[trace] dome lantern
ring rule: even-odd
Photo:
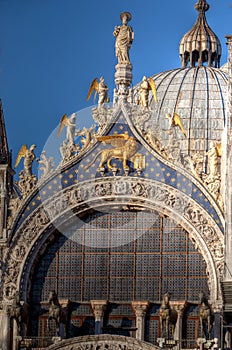
[[[180,42],[179,51],[181,59],[182,67],[187,67],[189,62],[190,67],[201,66],[205,63],[209,66],[212,66],[216,68],[220,67],[221,50],[221,46],[220,41],[216,35],[211,29],[208,24],[206,18],[205,13],[209,8],[209,4],[204,0],[198,0],[194,7],[199,12],[197,20],[192,29],[185,34],[182,38]]]

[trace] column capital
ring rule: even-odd
[[[181,316],[182,316],[184,312],[188,305],[187,301],[172,301],[174,302],[170,302],[170,306],[175,309],[177,313]]]
[[[147,301],[133,301],[132,304],[132,306],[134,310],[137,317],[141,317],[145,316],[147,308],[149,304],[149,302]]]
[[[216,301],[212,302],[212,305],[211,305],[214,312],[214,313],[218,313],[222,312],[223,308],[223,301],[221,300],[214,300]]]
[[[106,309],[108,302],[108,300],[92,300],[90,301],[91,305],[92,309],[93,309],[94,315],[96,319],[97,320],[103,317],[104,316],[104,312]]]

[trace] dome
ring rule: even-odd
[[[155,128],[159,126],[163,133],[162,138],[167,144],[168,140],[169,121],[168,123],[167,113],[173,114],[175,112],[180,116],[184,127],[187,133],[187,138],[176,128],[176,133],[175,137],[179,140],[180,147],[189,154],[193,151],[207,151],[211,140],[220,140],[225,123],[227,87],[227,76],[225,72],[217,68],[201,66],[203,67],[194,67],[180,68],[168,71],[162,72],[153,76],[157,91],[157,102],[155,102],[150,94],[150,101],[153,112],[151,122]]]
[[[204,0],[198,0],[194,7],[198,12],[198,17],[192,29],[185,34],[181,40],[179,49],[182,66],[183,67],[159,73],[152,76],[157,90],[157,102],[154,101],[152,93],[150,93],[150,105],[152,112],[152,117],[150,120],[153,132],[157,132],[161,142],[166,146],[171,146],[174,139],[177,140],[178,149],[181,149],[183,154],[200,153],[205,157],[205,153],[209,150],[211,141],[221,142],[221,136],[225,125],[226,111],[226,103],[228,87],[228,74],[224,66],[220,70],[221,45],[219,40],[216,35],[210,28],[206,19],[205,13],[209,8],[209,4]],[[173,123],[174,112],[180,117],[183,126],[182,131],[178,128],[175,128],[175,133],[171,135],[171,127]],[[139,101],[140,90],[142,82],[135,87],[135,100]]]
[[[221,49],[221,45],[219,40],[215,33],[211,29],[208,24],[205,16],[205,12],[209,10],[209,6],[205,0],[199,0],[195,5],[195,9],[199,12],[197,20],[195,24],[190,31],[189,31],[182,37],[179,48],[180,58],[181,56],[182,67],[186,67],[189,63],[192,68],[197,64],[201,67],[205,62],[209,66],[220,67]]]

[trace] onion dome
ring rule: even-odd
[[[208,24],[206,18],[205,13],[209,8],[209,4],[204,0],[199,0],[195,5],[195,9],[199,12],[197,20],[192,29],[185,34],[182,38],[180,42],[179,51],[181,59],[182,67],[186,67],[189,63],[190,67],[201,66],[205,63],[210,67],[211,66],[218,68],[220,67],[221,49],[221,45],[219,40],[215,33],[211,29]]]

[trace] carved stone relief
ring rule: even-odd
[[[160,349],[153,345],[143,341],[128,337],[113,335],[101,335],[89,336],[85,336],[72,339],[65,340],[53,345],[48,348],[50,350],[98,350],[143,350],[141,349],[149,350]]]

